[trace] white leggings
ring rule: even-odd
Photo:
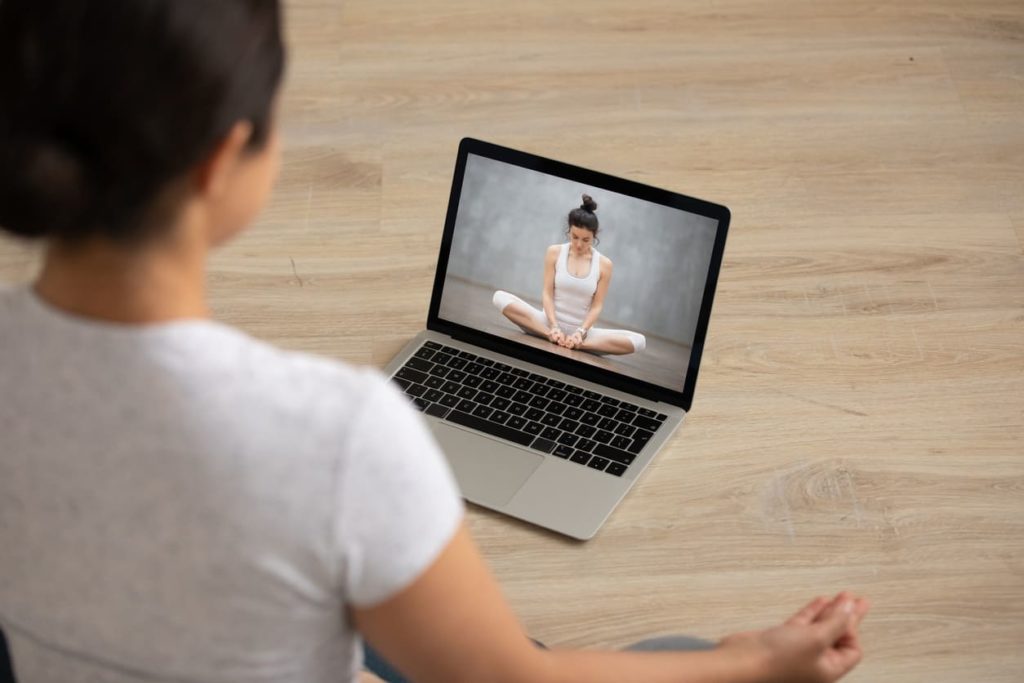
[[[514,303],[518,304],[523,310],[527,311],[540,327],[548,329],[549,325],[545,314],[520,298],[507,292],[498,289],[493,296],[492,302],[502,313],[509,304]],[[646,340],[643,334],[627,330],[612,329],[593,327],[588,334],[588,340],[594,340],[607,337],[626,337],[631,343],[635,353],[645,350]],[[559,322],[559,326],[567,336],[571,336],[578,327]],[[523,331],[534,336],[539,336],[535,331],[519,326]]]

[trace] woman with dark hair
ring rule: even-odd
[[[604,354],[633,354],[646,348],[645,336],[633,331],[594,327],[601,313],[611,280],[613,265],[611,260],[595,249],[599,225],[596,214],[597,204],[590,195],[584,194],[582,204],[568,214],[566,233],[570,242],[548,246],[546,250],[542,299],[544,311],[540,311],[515,295],[499,290],[494,294],[492,301],[502,314],[527,333],[544,338],[563,347]]]
[[[285,352],[209,319],[204,286],[208,253],[248,225],[264,203],[277,171],[279,150],[274,111],[284,60],[277,0],[0,0],[0,226],[11,234],[47,241],[43,269],[33,284],[0,289],[0,572],[0,620],[20,683],[180,681],[353,681],[359,676],[361,634],[402,671],[418,682],[507,682],[834,681],[861,658],[856,630],[867,604],[846,594],[812,603],[781,627],[729,637],[709,652],[614,653],[549,651],[531,645],[470,538],[456,483],[419,416],[378,372],[306,354]],[[692,641],[659,640],[642,647],[693,649]],[[373,653],[375,669],[396,681],[400,676]]]

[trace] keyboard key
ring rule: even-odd
[[[616,427],[615,432],[616,434],[621,436],[628,437],[632,435],[636,428],[630,425],[623,423],[621,423]]]
[[[620,476],[626,471],[626,466],[620,463],[613,462],[608,465],[604,471],[615,476]]]
[[[600,457],[594,456],[587,464],[588,467],[598,470],[604,470],[606,466],[610,463],[610,461]]]
[[[554,401],[561,401],[565,398],[567,394],[564,390],[553,388],[547,395],[548,398]]]
[[[436,365],[431,369],[430,374],[440,377],[445,377],[450,373],[450,368],[442,365]]]
[[[534,382],[545,382],[547,378],[541,375],[534,373],[528,375],[529,379]]]
[[[546,413],[541,419],[542,424],[550,426],[558,426],[562,422],[562,418],[560,416],[550,413]]]
[[[501,397],[497,397],[490,404],[494,409],[499,410],[505,410],[512,403],[509,399]]]
[[[455,357],[446,364],[453,369],[462,370],[465,368],[468,363],[467,359]]]
[[[511,371],[512,374],[521,377],[527,377],[530,373],[524,369],[518,368],[513,368]]]
[[[576,435],[569,433],[563,433],[557,441],[560,444],[567,446],[574,446],[579,439]]]
[[[483,382],[482,378],[478,376],[470,375],[463,380],[463,385],[475,388],[479,386]]]
[[[576,443],[575,447],[579,450],[586,452],[590,452],[596,447],[597,443],[593,440],[582,438]]]
[[[525,414],[525,417],[530,420],[540,420],[545,414],[541,409],[535,408],[529,408]]]
[[[456,407],[459,411],[470,413],[477,407],[477,404],[469,400],[461,400]]]
[[[543,425],[537,422],[532,421],[528,421],[523,429],[523,431],[529,434],[534,435],[540,434],[543,429]]]
[[[440,352],[435,354],[434,358],[432,360],[436,363],[443,365],[447,365],[447,363],[451,360],[452,356],[444,352]]]
[[[466,373],[460,370],[454,370],[453,368],[447,376],[450,381],[457,382],[461,382],[467,377]]]
[[[595,425],[599,422],[600,418],[597,414],[593,413],[584,413],[580,418],[581,422],[588,425]]]
[[[601,405],[598,401],[591,399],[585,399],[581,407],[584,411],[589,412],[593,412],[597,410]]]
[[[645,408],[639,408],[638,413],[643,416],[653,418],[658,414],[656,412]]]
[[[480,376],[484,378],[489,380],[493,380],[498,377],[501,373],[496,369],[492,367],[488,367],[481,371]]]
[[[458,355],[462,358],[466,359],[467,361],[471,361],[476,359],[476,355],[471,353],[467,351],[460,351]]]
[[[484,405],[488,405],[495,399],[494,395],[483,392],[479,392],[473,399],[478,403]]]
[[[392,377],[391,380],[400,387],[403,391],[413,383],[409,380]]]
[[[500,410],[496,410],[487,418],[491,421],[499,424],[503,424],[507,422],[511,416],[509,413]]]
[[[531,400],[533,396],[525,391],[520,390],[516,392],[513,398],[516,402],[521,403],[527,403]]]
[[[570,419],[577,420],[583,415],[583,411],[579,408],[569,407],[564,414],[565,417]]]
[[[523,390],[529,389],[529,387],[533,385],[532,381],[528,379],[521,377],[515,381],[513,385],[516,389]]]
[[[457,396],[451,395],[445,395],[438,401],[443,405],[447,407],[454,407],[459,404],[460,400]]]
[[[635,459],[636,455],[603,444],[599,444],[593,451],[596,455],[621,463],[625,465],[630,465]]]
[[[469,362],[464,369],[468,374],[473,375],[478,375],[485,367],[475,362]]]
[[[413,401],[415,407],[420,410],[424,410],[431,404],[428,402],[421,398],[414,398]]]
[[[534,439],[530,447],[540,451],[546,453],[550,453],[555,446],[554,442],[550,440],[537,437],[539,438]]]
[[[494,367],[500,371],[507,372],[512,369],[511,366],[504,363],[499,362],[495,362]]]
[[[613,406],[617,406],[621,403],[619,400],[609,396],[602,396],[600,400],[603,403],[608,404]]]
[[[411,396],[416,397],[420,396],[427,391],[427,387],[423,385],[417,384],[413,384],[406,388],[405,393]]]
[[[572,385],[566,385],[562,388],[566,391],[571,394],[578,395],[582,395],[584,391],[580,388]]]
[[[588,399],[599,400],[601,399],[601,395],[593,391],[585,390],[583,392],[583,396]]]
[[[444,379],[439,377],[433,376],[429,376],[423,383],[430,388],[434,388],[434,389],[442,387],[445,381]]]
[[[402,367],[395,374],[396,378],[407,380],[416,383],[423,383],[427,376],[427,374],[410,368]]]
[[[590,455],[577,450],[573,454],[570,458],[571,461],[576,463],[583,464],[587,464],[591,457]]]
[[[566,387],[564,383],[559,381],[552,378],[546,378],[546,380],[541,380],[546,382],[549,386],[559,389]]]
[[[567,418],[563,418],[559,424],[559,428],[566,431],[575,432],[580,425],[580,423]]]
[[[514,415],[509,418],[506,424],[510,427],[521,430],[526,426],[527,422],[524,418]]]
[[[447,346],[443,346],[442,349],[445,353],[452,355],[458,355],[460,352],[460,350],[453,347]]]
[[[501,386],[496,382],[492,380],[485,380],[481,385],[481,390],[490,393],[494,393]]]
[[[653,432],[657,430],[661,426],[661,422],[656,419],[649,418],[641,415],[639,415],[633,419],[632,424],[639,428]]]
[[[665,421],[667,419],[667,415],[661,414],[659,413],[655,415],[655,419],[656,419],[661,422]]]
[[[536,383],[528,390],[533,394],[537,396],[544,396],[550,391],[550,387],[546,385]]]
[[[481,365],[489,367],[494,365],[494,361],[484,357],[477,356],[476,362]]]
[[[604,430],[598,430],[593,436],[594,439],[603,444],[608,444],[614,436],[611,432]]]
[[[557,415],[564,413],[567,407],[564,403],[556,402],[551,402],[546,409],[549,413],[553,413]]]
[[[639,453],[642,449],[649,441],[653,434],[645,430],[638,429],[633,436],[633,444],[627,449],[632,453]]]
[[[560,445],[554,448],[553,455],[558,457],[566,459],[572,455],[574,451],[571,447],[567,446]]]
[[[620,408],[616,415],[616,419],[624,422],[628,422],[632,420],[636,415],[635,411],[630,411],[623,408]]]
[[[598,422],[597,426],[599,429],[608,430],[614,430],[618,423],[612,419],[608,418],[603,418]]]
[[[570,393],[563,400],[567,405],[575,407],[580,406],[584,400],[581,396]]]
[[[601,415],[607,417],[613,417],[617,414],[618,410],[616,407],[609,404],[604,404],[596,411]]]
[[[450,412],[450,408],[445,407],[438,403],[433,403],[428,406],[424,412],[427,414],[441,418],[443,418]]]
[[[508,372],[501,372],[496,379],[499,383],[508,386],[512,385],[515,382],[516,378],[514,375]]]
[[[493,408],[485,405],[478,405],[476,409],[473,410],[472,415],[476,417],[486,418],[493,412]]]
[[[547,439],[554,441],[558,439],[561,434],[559,430],[551,427],[547,427],[541,432],[540,436]]]
[[[592,426],[584,424],[581,424],[575,431],[575,433],[583,437],[587,437],[588,438],[594,435],[596,431],[596,428]]]
[[[619,407],[634,413],[637,412],[639,407],[630,403],[622,402]]]
[[[549,401],[545,398],[539,396],[535,396],[529,403],[530,406],[534,408],[543,409],[548,405]]]
[[[463,387],[455,394],[459,397],[465,399],[473,399],[477,392],[476,390],[470,387]]]
[[[419,370],[420,372],[429,373],[430,369],[434,367],[434,364],[428,360],[424,360],[423,358],[418,358],[414,355],[413,357],[406,361],[406,367],[415,370]]]
[[[429,349],[438,350],[442,348],[441,344],[431,341],[425,341],[423,346]]]
[[[628,448],[631,444],[632,440],[626,437],[620,436],[614,436],[611,442],[611,446],[623,450]]]
[[[516,391],[513,387],[509,386],[499,386],[496,394],[505,398],[510,398],[515,396]]]
[[[418,358],[425,360],[430,360],[433,355],[434,355],[434,351],[430,349],[421,347],[414,355]]]
[[[517,403],[513,402],[508,408],[508,411],[514,415],[519,416],[523,416],[528,409],[527,406],[521,403]]]
[[[447,381],[442,385],[441,390],[446,393],[453,394],[457,393],[463,388],[460,384],[451,381]]]
[[[433,402],[438,402],[445,395],[440,391],[436,389],[430,389],[422,396],[427,400]]]

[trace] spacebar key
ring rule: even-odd
[[[488,434],[509,440],[521,445],[528,445],[533,441],[534,437],[518,430],[477,417],[461,411],[454,410],[444,419],[450,422],[469,427]]]

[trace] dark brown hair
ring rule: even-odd
[[[591,231],[596,239],[599,228],[599,222],[595,212],[598,205],[589,194],[583,194],[581,206],[570,211],[568,215],[566,232],[568,233],[572,227],[577,227],[586,229]]]
[[[142,241],[163,225],[153,214],[160,195],[208,155],[238,121],[249,121],[254,129],[249,149],[261,149],[268,138],[273,101],[285,66],[278,0],[0,0],[0,227],[14,235],[73,243],[96,236],[125,244]]]

